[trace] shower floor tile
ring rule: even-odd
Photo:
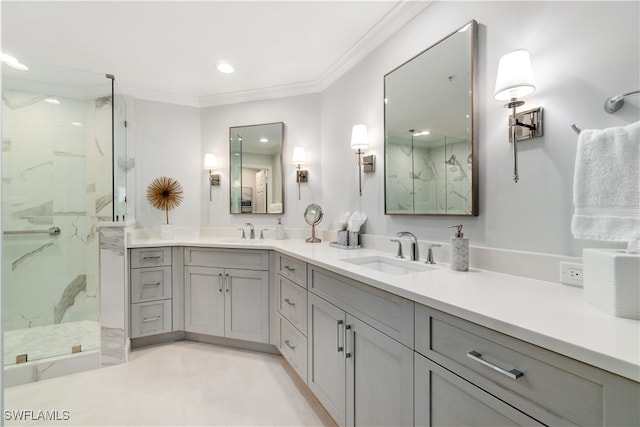
[[[41,425],[72,426],[122,425],[133,426],[202,425],[221,426],[334,426],[332,419],[281,356],[245,351],[189,341],[137,349],[132,352],[128,363],[9,388],[4,391],[5,425]],[[45,423],[41,421],[19,421],[7,418],[7,413],[18,415],[20,410],[33,412],[44,411],[69,419]]]
[[[28,354],[28,362],[72,353],[72,346],[81,345],[82,351],[99,349],[100,333],[99,322],[86,320],[8,331],[4,332],[3,352],[5,365],[15,364],[17,355]]]

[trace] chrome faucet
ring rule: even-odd
[[[441,245],[439,244],[431,244],[429,245],[428,246],[428,250],[427,257],[425,263],[430,264],[436,264],[434,260],[433,253],[433,247],[441,247]]]
[[[390,241],[398,244],[396,258],[403,259],[405,258],[403,254],[402,244],[400,240],[396,239],[391,239]]]
[[[405,231],[401,231],[396,234],[397,237],[409,237],[411,240],[411,247],[410,258],[413,262],[419,260],[419,254],[418,241],[416,237],[413,233]]]
[[[249,227],[250,231],[250,239],[255,239],[255,231],[254,227],[252,223],[246,223],[245,226]]]

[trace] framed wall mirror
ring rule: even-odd
[[[275,123],[230,127],[230,213],[235,214],[284,214],[283,162],[282,157],[284,138],[284,122]]]
[[[418,215],[478,215],[477,128],[477,94],[476,90],[477,36],[477,21],[471,21],[384,76],[385,176],[385,214]]]

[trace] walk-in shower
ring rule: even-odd
[[[45,367],[17,375],[13,372],[17,367],[38,366],[38,361],[94,354],[97,368],[99,340],[98,238],[95,225],[101,221],[110,221],[124,214],[126,173],[112,173],[123,169],[124,161],[124,132],[125,102],[116,94],[113,76],[28,63],[29,71],[13,70],[3,65],[2,89],[2,321],[5,380],[25,376],[37,381]]]

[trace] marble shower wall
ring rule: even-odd
[[[95,226],[99,221],[111,220],[111,96],[83,99],[56,97],[60,104],[48,103],[42,95],[5,89],[3,93],[2,162],[2,218],[4,230],[47,229],[54,225],[61,229],[60,235],[5,235],[3,242],[3,324],[5,331],[80,320],[98,320],[98,240]]]
[[[387,212],[392,213],[403,213],[466,214],[470,213],[471,192],[472,188],[468,179],[471,175],[471,165],[467,163],[467,158],[470,153],[470,145],[468,141],[456,140],[431,147],[421,147],[416,143],[412,149],[410,142],[399,138],[389,137],[389,142],[386,146],[386,163],[387,185],[389,189],[387,193]],[[448,165],[444,163],[454,153],[457,161],[456,165]]]

